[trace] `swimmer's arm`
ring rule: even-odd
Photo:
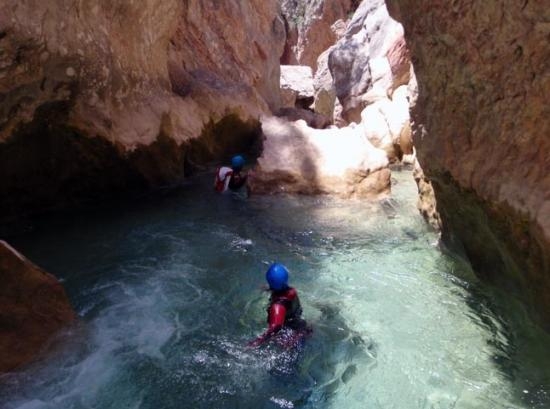
[[[268,329],[254,340],[248,343],[248,346],[255,347],[259,346],[268,340],[281,329],[284,323],[286,312],[286,310],[284,306],[280,304],[273,304],[269,311],[269,324]]]

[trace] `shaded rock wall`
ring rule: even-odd
[[[33,1],[3,0],[0,14],[0,196],[10,198],[0,203],[0,214],[19,211],[28,205],[38,208],[63,201],[61,191],[72,201],[72,189],[93,194],[94,190],[110,192],[170,182],[183,175],[186,164],[214,158],[189,158],[188,141],[201,136],[211,126],[229,116],[239,120],[246,131],[257,126],[259,115],[279,107],[279,58],[284,47],[285,31],[276,1],[255,0],[244,3],[237,0],[213,1],[150,0],[139,2],[116,1],[82,2],[74,0]],[[225,132],[214,142],[221,146],[229,145],[222,138],[229,135]],[[218,150],[206,148],[205,152]]]
[[[0,373],[12,370],[21,365],[30,362],[54,333],[75,319],[75,315],[61,284],[51,275],[37,267],[3,241],[0,242],[0,296]]]
[[[547,101],[550,90],[550,8],[542,1],[489,0],[481,2],[461,0],[451,2],[420,0],[389,0],[390,14],[404,24],[407,42],[411,48],[414,67],[418,82],[418,98],[412,110],[414,140],[420,162],[428,178],[432,181],[444,225],[444,238],[460,240],[479,275],[522,297],[536,317],[550,330],[550,158],[550,106]]]

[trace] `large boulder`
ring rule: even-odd
[[[58,331],[75,319],[75,315],[62,286],[55,277],[37,267],[10,246],[4,241],[0,241],[0,373],[10,371],[33,360],[52,336]]]
[[[336,94],[342,106],[341,116],[344,121],[351,122],[359,122],[362,110],[368,105],[379,99],[389,97],[397,87],[407,84],[408,78],[403,72],[409,73],[410,64],[404,44],[402,26],[389,16],[384,0],[362,1],[347,27],[345,34],[331,50],[329,57],[329,66],[335,84]]]
[[[363,135],[364,131],[358,127],[337,128],[320,130],[311,128],[303,121],[289,122],[283,119],[274,117],[262,118],[262,129],[265,137],[263,152],[259,159],[251,182],[253,191],[259,193],[269,193],[335,194],[344,197],[356,197],[377,198],[387,195],[390,190],[390,173],[385,152],[374,147]]]
[[[28,0],[4,0],[0,9],[0,84],[0,196],[10,199],[0,201],[0,214],[17,213],[28,207],[35,211],[58,205],[66,195],[68,202],[85,194],[93,196],[100,190],[115,192],[174,182],[180,178],[188,164],[198,161],[192,156],[197,152],[209,152],[209,149],[186,150],[189,142],[208,133],[227,117],[240,121],[243,128],[253,127],[260,115],[280,108],[279,59],[284,47],[285,31],[277,0],[225,0],[216,2],[167,0],[146,0],[138,2],[84,2],[73,0],[34,1]],[[242,127],[237,127],[228,133],[217,133],[217,141],[220,146]]]
[[[328,59],[331,49],[329,48],[320,55],[317,61],[317,67],[318,67],[313,80],[314,96],[314,101],[311,108],[316,112],[332,119],[334,116],[336,97],[336,92],[332,76],[328,66]]]
[[[313,101],[314,94],[312,70],[309,66],[289,65],[281,65],[281,75],[280,84],[283,108],[293,108],[296,106],[304,108],[308,108]]]
[[[459,241],[479,276],[522,298],[535,317],[550,331],[550,160],[550,105],[547,98],[550,93],[550,24],[550,9],[547,3],[539,1],[488,0],[481,2],[458,0],[444,7],[434,7],[431,0],[389,0],[391,14],[403,23],[418,82],[418,95],[412,107],[413,132],[418,159],[434,190],[444,229],[444,239],[448,242]]]
[[[386,151],[391,162],[401,160],[404,154],[412,154],[412,142],[410,128],[408,91],[406,86],[401,86],[392,94],[392,98],[383,98],[367,106],[361,113],[361,123],[365,131],[365,135],[373,145]]]

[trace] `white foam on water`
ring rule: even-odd
[[[391,202],[376,204],[327,198],[287,197],[252,197],[249,201],[213,200],[210,190],[194,195],[183,194],[112,219],[90,225],[83,222],[65,231],[53,230],[50,236],[29,237],[29,246],[46,259],[36,261],[62,273],[81,314],[83,330],[66,335],[66,348],[22,372],[2,377],[0,400],[6,409],[113,408],[210,408],[214,407],[347,408],[542,408],[550,403],[550,366],[546,335],[540,334],[524,317],[521,310],[476,280],[466,263],[441,252],[433,243],[437,241],[416,210],[416,188],[409,171],[392,175],[398,179]],[[299,291],[305,317],[314,329],[300,351],[282,351],[272,346],[249,350],[245,343],[265,330],[267,294],[260,291],[266,267],[275,260],[285,263],[291,271],[291,282]]]

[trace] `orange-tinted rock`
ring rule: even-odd
[[[396,38],[394,43],[391,46],[387,53],[387,56],[391,70],[393,87],[394,90],[400,86],[408,84],[410,77],[411,63],[410,54],[403,34]]]
[[[4,97],[0,114],[0,141],[6,140],[20,124],[30,122],[39,106],[54,101],[69,101],[67,123],[89,136],[98,135],[127,149],[150,144],[156,139],[163,120],[171,123],[171,138],[180,142],[199,135],[205,123],[222,118],[229,111],[238,113],[245,119],[278,107],[279,57],[282,52],[285,38],[284,26],[275,1],[254,0],[245,3],[235,0],[218,1],[216,8],[202,1],[152,0],[125,3],[123,7],[113,3],[77,2],[70,7],[62,0],[39,2],[27,0],[5,0],[0,13],[2,60],[0,67],[0,91]]]
[[[323,129],[329,126],[331,122],[329,118],[321,114],[312,111],[307,109],[299,108],[283,108],[275,113],[275,116],[280,117],[292,122],[299,120],[304,120],[309,127],[317,129]]]
[[[425,219],[434,229],[439,231],[441,228],[441,221],[440,216],[437,211],[437,205],[433,188],[429,180],[425,177],[424,173],[417,160],[414,160],[413,165],[413,175],[418,187],[418,196],[417,207]]]
[[[0,241],[0,373],[12,370],[33,360],[52,336],[63,327],[75,320],[75,315],[63,288],[54,276],[37,267],[11,247],[5,241]]]
[[[290,41],[287,41],[284,57],[280,63],[285,64],[309,65],[315,72],[317,68],[317,59],[321,53],[334,44],[342,34],[342,20],[347,20],[349,14],[355,7],[352,0],[283,0],[281,3],[283,14],[287,22]]]
[[[392,14],[403,23],[418,82],[418,98],[412,110],[413,135],[420,164],[433,185],[444,228],[444,237],[459,238],[478,274],[523,299],[537,318],[550,330],[550,162],[547,157],[550,150],[550,75],[550,9],[547,3],[539,1],[504,1],[490,0],[479,2],[460,0],[447,4],[425,0],[389,0],[388,4]]]
[[[0,9],[0,144],[0,217],[27,209],[33,212],[54,207],[64,202],[80,202],[83,196],[108,197],[113,193],[176,182],[183,177],[185,168],[199,159],[190,156],[187,144],[204,134],[208,127],[230,117],[247,124],[280,107],[279,78],[279,58],[284,48],[285,30],[276,0],[232,0],[214,1],[147,0],[136,2],[101,2],[4,0]]]

